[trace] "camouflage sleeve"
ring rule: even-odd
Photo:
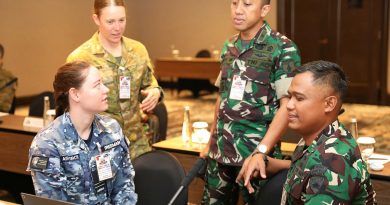
[[[147,51],[145,47],[144,49],[142,49],[141,55],[145,56],[145,57],[147,60],[147,68],[143,76],[142,75],[141,88],[143,89],[158,88],[160,91],[160,97],[159,102],[163,100],[164,96],[164,94],[163,89],[159,86],[156,78],[154,74],[154,68],[153,64],[152,64]]]
[[[220,59],[223,59],[225,54],[226,54],[228,47],[228,45],[229,41],[227,41],[229,40],[225,41],[223,46],[221,50],[221,54]],[[215,80],[214,84],[216,87],[220,88],[221,76],[221,70],[218,75],[216,80]]]
[[[34,140],[30,148],[29,154],[29,158],[28,171],[31,171],[31,174],[34,185],[36,195],[60,200],[67,200],[65,192],[65,186],[66,178],[62,169],[60,165],[60,157],[53,143],[47,140],[42,140],[43,136],[37,136]]]
[[[282,97],[287,95],[287,91],[294,76],[294,74],[295,68],[301,65],[301,60],[298,48],[297,47],[292,41],[286,41],[288,42],[284,42],[281,48],[281,52],[277,64],[276,62],[275,75],[275,87],[277,98],[278,99],[282,98]]]
[[[3,69],[0,69],[0,100],[1,98],[0,105],[0,112],[9,112],[11,108],[15,94],[17,85],[16,81],[14,81],[16,78],[10,72]]]
[[[121,145],[126,152],[121,153],[124,155],[118,169],[119,170],[114,181],[113,187],[114,187],[113,191],[111,197],[112,195],[113,204],[127,204],[131,205],[136,204],[137,200],[137,194],[135,193],[135,189],[134,180],[135,172],[131,162],[128,150],[129,142],[124,140],[127,139],[122,135]]]
[[[368,187],[364,186],[369,178],[367,170],[362,167],[362,161],[358,160],[354,166],[358,166],[360,167],[359,171],[350,166],[343,160],[334,160],[332,167],[328,167],[318,166],[310,171],[310,176],[307,180],[307,184],[305,188],[305,193],[303,193],[303,197],[305,204],[333,204],[354,203],[359,202],[356,204],[371,204],[374,200],[372,195],[368,189],[372,190],[371,183]],[[371,203],[367,202],[371,201]]]

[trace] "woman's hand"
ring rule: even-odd
[[[144,100],[141,102],[140,107],[142,111],[148,113],[152,111],[158,102],[158,101],[160,97],[160,89],[158,88],[150,88],[152,89],[142,90],[141,89],[141,93],[144,97],[145,96]]]

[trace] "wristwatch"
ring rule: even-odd
[[[263,154],[267,154],[268,148],[266,145],[262,144],[260,144],[257,148],[258,151]]]

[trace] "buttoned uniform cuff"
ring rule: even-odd
[[[269,160],[268,159],[267,155],[258,151],[257,149],[256,151],[251,154],[251,157],[255,156],[253,155],[261,154],[264,162],[265,163],[265,167],[267,168]]]

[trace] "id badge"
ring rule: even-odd
[[[113,175],[111,167],[111,158],[109,154],[110,153],[104,153],[100,155],[98,155],[95,157],[97,170],[99,179],[99,181],[103,181],[107,179],[109,179],[113,177]]]
[[[131,84],[131,80],[129,76],[120,76],[119,79],[119,84],[120,96],[119,94],[120,99],[130,99],[130,92]]]
[[[246,80],[242,80],[240,76],[238,75],[234,75],[233,78],[232,86],[229,97],[231,99],[238,100],[242,100],[243,98],[244,93],[246,84]]]

